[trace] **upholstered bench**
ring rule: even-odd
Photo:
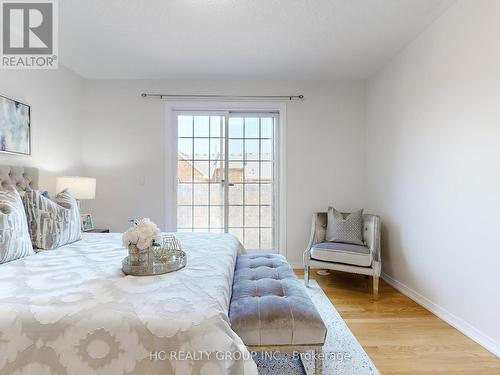
[[[252,254],[238,256],[235,269],[232,296],[229,315],[232,328],[241,338],[250,350],[257,351],[302,352],[315,349],[316,367],[316,374],[322,374],[321,350],[326,336],[326,328],[318,312],[302,284],[295,275],[291,267],[283,256],[274,254]]]

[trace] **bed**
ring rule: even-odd
[[[81,241],[0,265],[0,373],[37,374],[198,374],[202,375],[221,374],[257,374],[256,366],[241,339],[231,330],[228,315],[236,256],[244,251],[236,237],[224,234],[210,234],[178,233],[178,237],[188,254],[188,264],[184,269],[170,274],[148,277],[125,276],[121,270],[121,261],[128,251],[121,246],[121,234],[84,234]],[[21,189],[29,185],[36,188],[36,172],[28,169],[10,169],[10,175],[5,175],[5,167],[0,167],[0,185],[13,184]]]

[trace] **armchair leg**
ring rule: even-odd
[[[373,276],[373,297],[376,301],[378,299],[379,293],[379,277],[377,276]]]
[[[309,273],[310,267],[307,265],[305,265],[304,268],[304,282],[306,287],[309,287]]]

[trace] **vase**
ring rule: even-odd
[[[128,246],[129,256],[129,261],[130,265],[137,266],[145,266],[149,264],[149,257],[150,259],[149,252],[150,252],[149,248],[144,249],[142,250],[138,248],[135,244],[131,244]]]

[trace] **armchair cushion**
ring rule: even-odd
[[[322,242],[314,245],[311,249],[311,258],[316,260],[329,262],[340,263],[365,267],[369,267],[372,262],[372,255],[368,247],[360,245],[334,242]]]
[[[363,236],[363,209],[349,214],[343,214],[332,207],[328,208],[327,220],[326,239],[327,241],[349,243],[359,245],[364,245]]]

